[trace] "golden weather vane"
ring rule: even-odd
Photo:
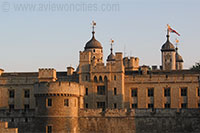
[[[176,44],[176,49],[179,43],[179,41],[177,37],[175,40]]]

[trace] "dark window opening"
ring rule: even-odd
[[[26,111],[30,108],[29,105],[30,104],[24,104],[24,110]]]
[[[118,108],[117,107],[117,103],[114,103],[114,109]]]
[[[131,96],[133,97],[137,97],[137,88],[133,88],[135,89],[131,89]]]
[[[88,88],[86,88],[85,91],[85,95],[88,95]]]
[[[149,88],[148,91],[148,97],[153,97],[154,95],[154,89],[153,88]]]
[[[148,108],[154,108],[154,105],[152,104],[148,104]]]
[[[182,103],[181,106],[181,108],[187,108],[187,103]]]
[[[68,108],[69,104],[69,99],[64,99],[64,106],[67,106]]]
[[[165,108],[170,108],[170,104],[168,103],[166,103],[165,106]]]
[[[30,96],[30,90],[24,90],[24,96],[25,98],[29,98]]]
[[[181,96],[187,96],[187,88],[181,88]]]
[[[117,95],[117,88],[114,88],[114,95]]]
[[[10,98],[14,98],[15,94],[15,91],[13,90],[9,90],[9,96]]]
[[[95,75],[94,80],[94,82],[97,82],[97,77]]]
[[[135,108],[133,109],[137,108],[137,104],[132,104],[132,108]]]
[[[170,96],[170,88],[165,88],[164,91],[164,95],[165,97]]]
[[[116,80],[117,79],[115,74],[114,76],[114,80]]]
[[[9,104],[9,111],[15,110],[14,109],[14,104]]]
[[[97,94],[100,95],[105,95],[105,86],[97,86]]]
[[[103,108],[104,110],[105,106],[105,102],[97,102],[97,108]]]
[[[50,107],[52,106],[52,99],[47,99],[47,106]]]
[[[88,108],[88,103],[86,103],[85,106],[85,108]]]
[[[47,133],[52,133],[52,126],[48,125],[47,128]]]
[[[101,75],[99,78],[99,82],[103,82]]]

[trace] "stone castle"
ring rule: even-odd
[[[133,57],[123,57],[123,53],[119,52],[113,53],[112,46],[110,53],[107,58],[106,63],[103,62],[103,48],[100,42],[95,39],[95,33],[93,29],[91,39],[86,44],[83,51],[80,51],[79,66],[75,71],[73,67],[67,67],[67,71],[62,72],[58,72],[54,69],[45,68],[41,69],[37,72],[8,73],[0,68],[0,122],[0,132],[67,132],[159,132],[200,132],[200,91],[199,87],[200,79],[200,72],[192,70],[183,70],[183,60],[178,51],[170,41],[169,31],[167,35],[167,41],[161,46],[161,53],[162,65],[158,68],[155,66],[139,66],[139,58]]]

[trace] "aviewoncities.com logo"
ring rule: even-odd
[[[69,0],[63,1],[59,1],[53,0],[55,1],[43,0],[26,0],[22,1],[6,0],[1,2],[1,10],[4,12],[119,12],[120,10],[120,4],[114,1],[104,1],[100,2],[90,1],[75,1]]]

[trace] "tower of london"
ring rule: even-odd
[[[94,29],[93,29],[91,38],[84,46],[83,50],[79,52],[79,64],[77,68],[68,66],[66,71],[58,71],[52,68],[39,68],[37,72],[5,72],[0,68],[0,132],[93,132],[157,132],[200,132],[200,91],[199,87],[200,79],[200,72],[195,70],[183,69],[184,61],[178,50],[170,40],[170,36],[168,33],[165,43],[159,48],[161,53],[161,66],[151,66],[139,65],[139,57],[124,57],[122,52],[113,52],[112,42],[110,52],[104,63],[103,54],[103,45],[96,39]]]

